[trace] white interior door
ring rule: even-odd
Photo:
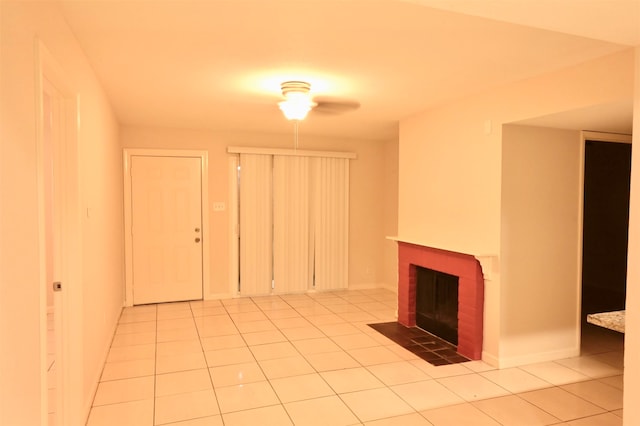
[[[47,394],[48,426],[62,425],[62,395],[61,391],[63,386],[62,355],[62,292],[54,290],[54,282],[62,282],[62,238],[64,234],[62,230],[62,211],[64,196],[61,161],[62,141],[61,139],[64,115],[59,94],[51,83],[45,80],[43,84],[42,103],[43,176],[44,192],[44,231],[45,241],[46,275],[45,290],[47,294]]]
[[[41,424],[56,425],[81,424],[86,391],[83,386],[83,369],[69,367],[81,365],[83,357],[82,290],[81,234],[80,195],[77,135],[79,115],[77,104],[77,93],[67,75],[43,44],[38,40],[36,46],[36,76],[38,113],[37,142],[40,254],[41,285],[40,294],[42,311],[40,340],[41,362]],[[59,291],[52,292],[52,281],[60,282]]]
[[[203,299],[202,211],[202,169],[201,158],[194,157],[144,156],[131,156],[131,197],[133,304],[141,304]]]

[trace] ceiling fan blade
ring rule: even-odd
[[[312,100],[317,104],[311,112],[329,115],[337,115],[356,110],[360,107],[360,103],[353,100],[335,97],[318,96]]]

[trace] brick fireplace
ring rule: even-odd
[[[398,241],[399,270],[398,295],[398,323],[408,327],[414,327],[416,323],[416,267],[418,266],[457,276],[459,288],[458,292],[458,353],[472,360],[481,359],[483,335],[484,279],[481,265],[474,256]]]

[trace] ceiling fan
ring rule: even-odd
[[[281,84],[282,95],[286,98],[278,104],[287,119],[300,121],[306,117],[308,113],[312,110],[316,113],[328,115],[337,115],[358,109],[360,106],[359,102],[335,97],[324,96],[310,97],[310,91],[311,87],[310,83],[302,81],[286,81]]]

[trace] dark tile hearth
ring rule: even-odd
[[[372,328],[416,355],[435,366],[465,362],[470,360],[456,352],[456,346],[417,327],[407,327],[397,322],[385,322],[387,323],[367,324]]]

